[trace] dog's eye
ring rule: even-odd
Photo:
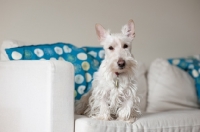
[[[123,48],[128,48],[128,45],[126,44],[124,44]]]
[[[115,49],[111,46],[107,49],[112,50],[113,50]]]

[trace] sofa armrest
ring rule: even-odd
[[[0,61],[0,127],[0,132],[10,131],[21,132],[74,132],[74,69],[73,65],[67,62],[61,61]]]

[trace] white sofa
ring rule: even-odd
[[[200,111],[193,79],[189,75],[189,74],[175,66],[170,65],[166,60],[162,59],[156,59],[150,66],[148,70],[148,78],[144,78],[144,68],[140,67],[138,70],[140,76],[137,76],[138,88],[138,92],[143,94],[141,109],[142,109],[143,113],[141,117],[137,121],[132,124],[120,121],[106,121],[91,119],[81,115],[75,115],[75,132],[200,132]],[[144,95],[146,89],[148,91],[148,95]],[[149,85],[142,85],[145,83],[145,79]],[[147,108],[143,105],[146,104]]]
[[[58,61],[0,61],[0,132],[73,132],[74,130],[74,78],[74,69],[72,64],[66,62]]]
[[[10,47],[8,45],[4,45],[1,49],[1,59],[5,61],[0,61],[0,122],[0,132],[81,132],[200,132],[200,111],[193,87],[193,81],[188,75],[179,69],[168,64],[162,60],[158,60],[152,64],[149,70],[148,79],[145,76],[145,72],[140,69],[141,73],[138,79],[138,85],[140,92],[144,93],[142,101],[142,108],[143,114],[135,123],[131,124],[120,121],[105,121],[92,119],[82,115],[73,115],[74,107],[74,73],[72,65],[70,63],[59,61],[8,61],[3,51],[5,47]],[[166,88],[165,91],[161,90],[161,87]],[[176,87],[180,87],[181,89],[174,90]],[[159,81],[155,81],[155,78],[159,78]],[[190,92],[186,91],[191,87]],[[157,83],[164,81],[166,83]],[[148,89],[146,84],[144,83],[148,83]],[[16,45],[11,45],[11,47]]]

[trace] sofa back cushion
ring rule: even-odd
[[[9,60],[8,56],[5,50],[5,49],[9,48],[20,47],[18,46],[30,45],[27,43],[14,40],[6,40],[2,42],[0,50],[0,60]]]
[[[148,84],[149,88],[148,92],[148,101],[147,112],[157,112],[171,110],[185,109],[198,108],[198,102],[197,97],[194,80],[192,79],[188,73],[182,70],[175,66],[170,65],[168,61],[163,59],[155,59],[150,66],[148,76]]]
[[[196,90],[198,98],[199,104],[200,102],[200,61],[198,57],[200,57],[200,56],[193,56],[189,58],[178,58],[168,59],[168,60],[170,63],[171,64],[176,66],[185,71],[194,79],[195,83]]]

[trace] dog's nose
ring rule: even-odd
[[[119,67],[120,68],[124,68],[125,66],[125,61],[123,59],[119,59],[117,63]]]

